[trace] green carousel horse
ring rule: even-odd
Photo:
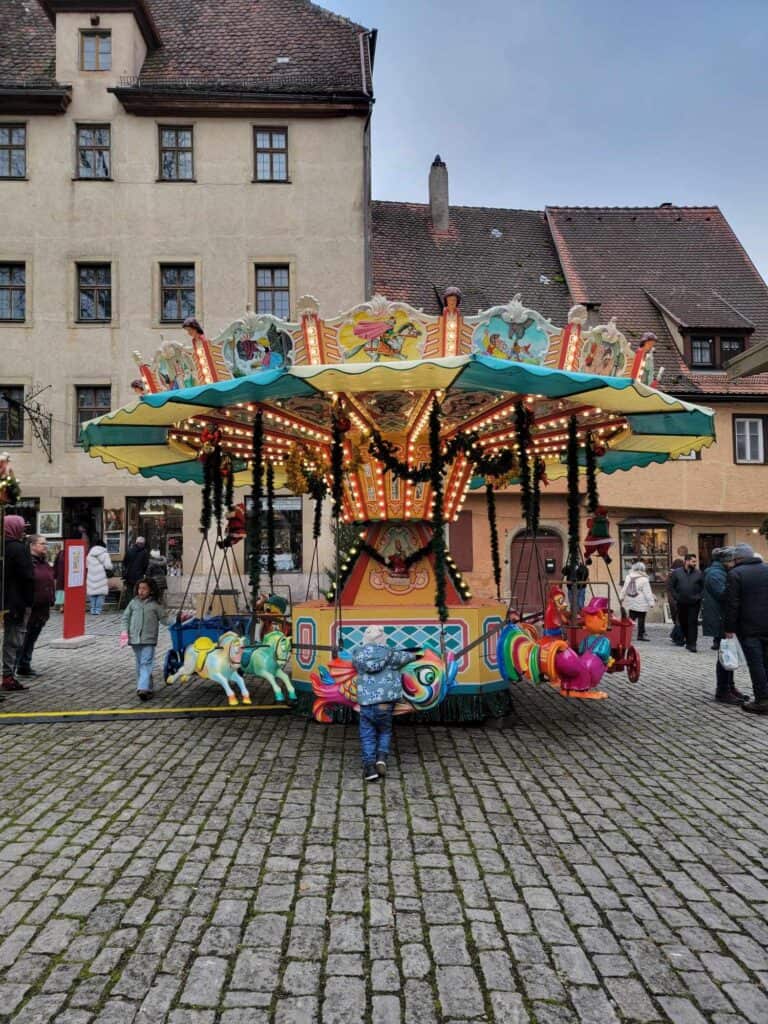
[[[261,640],[258,646],[253,648],[243,670],[243,674],[256,676],[266,680],[270,684],[276,702],[284,702],[285,698],[280,686],[280,681],[284,684],[289,702],[296,701],[297,697],[291,680],[284,668],[291,656],[291,638],[279,630],[275,629],[267,633]]]

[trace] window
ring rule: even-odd
[[[284,496],[276,496],[274,500],[275,568],[277,573],[299,571],[302,567],[302,497]],[[265,497],[263,501],[261,563],[263,572],[267,572],[268,550],[266,520],[267,502]],[[246,496],[246,516],[250,518],[252,506],[251,498]],[[246,534],[245,564],[249,566],[249,542]]]
[[[289,274],[288,268],[284,266],[256,266],[256,309],[258,313],[272,314],[283,319],[288,319],[290,315]]]
[[[0,178],[26,178],[26,125],[0,125]]]
[[[160,179],[166,181],[193,180],[193,131],[191,127],[161,127],[159,128],[160,146]]]
[[[186,318],[195,315],[195,269],[193,264],[161,265],[161,321],[166,322],[181,322]]]
[[[79,322],[109,322],[111,318],[111,264],[78,264],[77,268],[78,290],[78,309],[77,318]]]
[[[181,575],[183,551],[182,541],[183,535],[183,496],[152,496],[150,497],[127,497],[127,546],[133,544],[137,536],[145,537],[147,550],[158,550],[167,560],[167,576]]]
[[[721,369],[724,364],[737,355],[744,351],[746,340],[745,335],[690,335],[685,338],[686,357],[692,369],[703,369],[714,370]]]
[[[74,443],[80,444],[80,433],[82,425],[86,422],[109,411],[111,404],[111,386],[77,386],[76,390],[76,415]]]
[[[0,444],[7,445],[22,445],[24,440],[23,409],[24,391],[22,387],[0,387]]]
[[[740,464],[765,464],[765,433],[766,417],[760,416],[752,417],[734,417],[734,447],[735,463]]]
[[[720,338],[721,360],[723,364],[743,352],[745,345],[745,339],[742,337],[728,337],[724,336]]]
[[[111,69],[111,33],[107,31],[91,32],[81,32],[80,68],[86,71],[105,71]]]
[[[620,526],[621,570],[622,578],[626,577],[633,563],[641,561],[645,564],[647,573],[651,582],[665,580],[670,568],[671,534],[671,524],[659,523],[658,519],[653,523],[626,522]]]
[[[288,174],[287,128],[273,129],[256,128],[254,132],[255,144],[255,180],[261,182],[288,182]]]
[[[0,263],[0,321],[15,322],[25,322],[25,264]]]
[[[714,339],[708,337],[694,336],[691,338],[692,366],[711,367],[714,365]]]
[[[110,142],[111,130],[109,125],[77,125],[77,177],[83,179],[109,179],[111,175]]]

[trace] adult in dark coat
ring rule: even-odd
[[[37,676],[38,674],[30,665],[35,644],[50,615],[50,609],[55,600],[55,583],[54,572],[48,560],[46,539],[37,533],[29,537],[29,550],[32,557],[35,581],[33,602],[27,624],[25,639],[19,652],[16,673],[20,676]]]
[[[24,641],[27,613],[34,601],[34,570],[31,556],[23,540],[26,525],[24,519],[17,515],[7,515],[4,520],[4,553],[5,565],[2,598],[4,629],[2,691],[14,691],[26,689],[15,677],[15,668],[19,652]]]
[[[702,602],[702,635],[713,638],[713,648],[719,650],[720,643],[725,635],[725,597],[728,569],[733,563],[733,548],[717,548],[712,551],[712,561],[704,573],[704,588]],[[721,703],[739,705],[748,698],[735,688],[733,671],[727,671],[717,658],[716,663],[716,689],[715,700]]]
[[[121,608],[131,601],[134,595],[136,584],[146,576],[149,559],[149,554],[144,537],[138,536],[134,544],[129,547],[124,559],[122,576],[124,585],[119,604]]]
[[[754,700],[741,706],[750,713],[768,715],[768,565],[755,555],[753,549],[748,544],[739,544],[734,547],[734,568],[728,573],[725,598],[725,636],[730,637],[736,635],[740,641],[749,670],[754,694]]]
[[[696,555],[689,554],[684,557],[683,567],[672,572],[669,585],[670,590],[677,604],[679,624],[684,634],[686,647],[692,653],[697,652],[698,619],[703,591],[703,575],[697,566]]]
[[[672,561],[666,585],[667,591],[667,596],[673,627],[670,636],[670,640],[678,646],[684,646],[685,642],[684,635],[679,623],[677,601],[671,589],[672,574],[678,569],[683,567],[684,563],[682,558],[677,558]]]

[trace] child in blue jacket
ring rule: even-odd
[[[364,777],[366,781],[375,781],[386,774],[388,756],[390,748],[394,707],[402,696],[401,668],[419,657],[422,651],[390,648],[387,644],[383,628],[377,624],[367,627],[363,635],[363,642],[352,657],[352,662],[357,672],[357,701],[360,707],[359,724]]]

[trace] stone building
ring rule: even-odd
[[[430,170],[429,203],[373,202],[373,289],[436,313],[445,286],[458,285],[463,291],[462,309],[467,316],[521,294],[524,304],[563,326],[574,303],[588,307],[591,325],[615,319],[630,343],[637,346],[646,331],[656,334],[655,361],[659,387],[673,395],[714,408],[718,443],[696,457],[599,478],[601,498],[608,510],[615,542],[611,570],[620,578],[634,560],[643,559],[661,590],[672,559],[684,550],[695,552],[704,566],[713,547],[744,541],[764,552],[766,542],[757,532],[768,511],[768,373],[729,380],[724,365],[768,341],[768,289],[718,207],[592,208],[551,207],[538,211],[449,206],[447,167],[438,157]],[[483,500],[470,497],[458,523],[450,526],[452,551],[476,593],[490,592],[490,548]],[[540,547],[558,579],[565,552],[566,512],[562,486],[552,485],[543,495]],[[525,589],[527,567],[520,564],[523,537],[517,493],[499,500],[498,526],[505,538],[506,588]]]
[[[77,441],[80,422],[132,400],[131,381],[138,376],[134,350],[149,359],[163,343],[187,341],[181,322],[194,314],[211,337],[250,306],[290,318],[301,294],[314,294],[325,311],[347,308],[365,298],[374,34],[305,0],[97,0],[3,0],[0,9],[0,398],[0,448],[9,448],[22,486],[28,525],[66,538],[82,523],[92,535],[104,533],[117,558],[133,535],[142,534],[177,566],[192,560],[198,544],[199,488],[121,474],[84,456]],[[311,559],[311,513],[298,498],[284,498],[280,512],[286,567],[300,572]],[[38,401],[52,417],[44,451],[34,436],[35,425],[45,433],[48,421],[31,416],[38,388]]]

